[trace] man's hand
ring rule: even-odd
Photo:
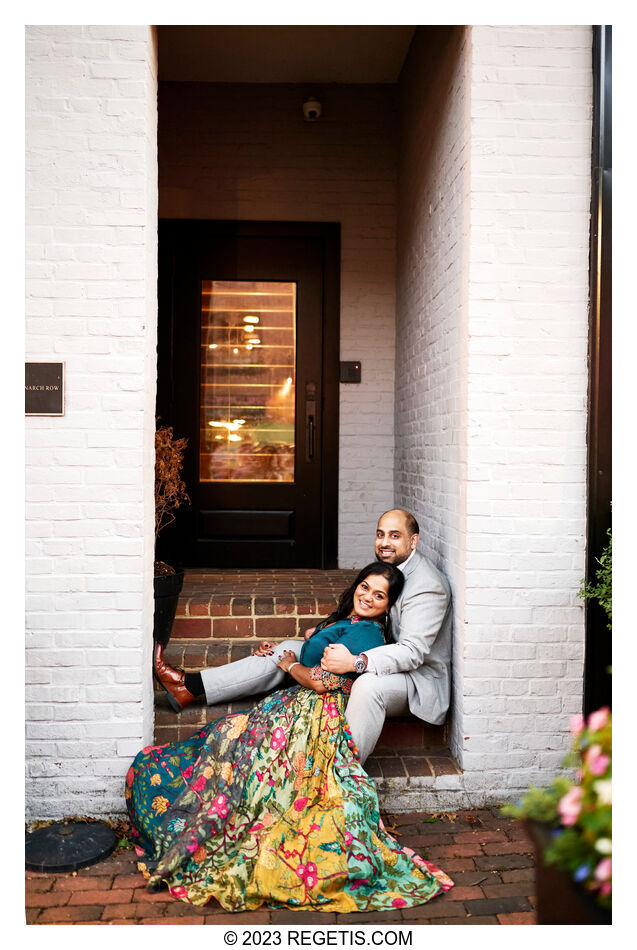
[[[257,648],[254,653],[254,655],[259,656],[265,656],[272,655],[275,644],[270,641],[265,640],[260,642]]]
[[[354,656],[343,644],[330,644],[325,648],[321,662],[321,667],[329,672],[339,674],[344,674],[354,672]]]
[[[312,627],[312,628],[307,629],[304,634],[304,640],[308,641],[315,631],[316,627]]]

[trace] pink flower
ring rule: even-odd
[[[326,707],[326,711],[327,715],[334,718],[339,716],[339,712],[337,704],[331,701]]]
[[[603,776],[610,761],[609,755],[602,754],[602,747],[598,744],[593,744],[586,753],[585,760],[592,774],[597,777]]]
[[[225,794],[218,794],[215,798],[208,812],[209,815],[217,813],[216,814],[223,818],[227,817],[228,813],[227,800]]]
[[[131,766],[128,771],[126,777],[126,785],[130,787],[132,784],[134,773],[133,767]]]
[[[401,898],[396,898],[392,900],[392,905],[397,908],[401,908],[405,906],[407,902],[403,899]]]
[[[351,833],[347,832],[345,832],[344,837],[344,842],[346,845],[350,845],[353,841],[353,837]]]
[[[296,872],[298,876],[308,888],[314,887],[317,882],[317,868],[315,864],[309,861],[306,865],[301,864],[297,867]]]
[[[279,749],[283,749],[286,745],[286,736],[281,727],[276,727],[273,732],[270,745],[271,748],[276,750]]]
[[[178,899],[185,899],[187,896],[187,892],[185,887],[181,886],[174,886],[169,889],[172,896]]]
[[[202,790],[206,784],[206,778],[202,775],[193,783],[192,788],[193,790],[198,791]]]
[[[595,869],[594,876],[597,881],[602,882],[609,881],[612,874],[612,860],[609,856],[601,860]]]
[[[596,731],[604,727],[607,723],[610,711],[609,707],[603,707],[598,710],[591,713],[588,719],[588,728],[592,731]]]
[[[303,811],[307,804],[309,799],[306,797],[300,797],[295,800],[294,805],[294,809],[298,812]]]
[[[194,767],[190,766],[183,771],[183,778],[187,780],[192,776],[193,772],[193,768]]]
[[[585,722],[584,718],[581,714],[577,714],[572,716],[570,720],[570,731],[573,736],[575,736],[582,732],[585,726]]]
[[[562,824],[566,826],[574,825],[581,810],[581,800],[583,793],[583,789],[579,786],[572,786],[560,800],[557,807],[561,817]]]

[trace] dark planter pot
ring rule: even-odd
[[[602,908],[590,897],[588,893],[573,882],[568,874],[552,865],[545,864],[543,854],[551,839],[551,830],[549,826],[533,821],[525,820],[524,825],[534,845],[536,869],[537,924],[542,925],[609,925],[613,922],[611,912]]]
[[[183,586],[184,570],[171,574],[154,576],[154,623],[153,638],[155,642],[159,642],[165,648],[169,642],[180,593]]]

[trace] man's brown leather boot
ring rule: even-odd
[[[155,677],[168,694],[168,701],[175,712],[179,712],[192,702],[194,696],[185,686],[185,674],[183,670],[176,669],[167,664],[163,657],[163,646],[157,642],[154,647],[153,670]]]

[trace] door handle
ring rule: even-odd
[[[307,457],[308,461],[312,461],[314,456],[314,418],[310,415],[307,421]]]
[[[305,412],[306,434],[306,461],[310,462],[313,461],[315,452],[316,410],[316,384],[309,382],[305,388]]]

